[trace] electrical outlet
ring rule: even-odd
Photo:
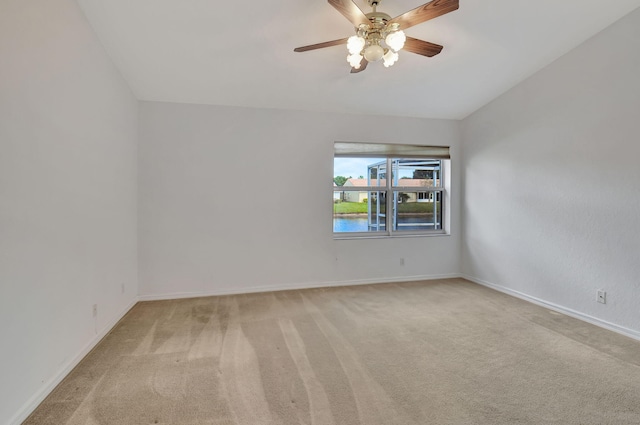
[[[93,304],[93,311],[92,309],[93,317],[96,318],[97,316],[98,310],[98,306],[97,304]]]
[[[606,304],[606,291],[602,290],[598,290],[597,293],[597,302],[599,303]]]
[[[405,260],[404,258],[400,258],[400,265],[403,266],[405,265]]]

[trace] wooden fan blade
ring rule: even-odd
[[[402,30],[443,15],[456,10],[459,8],[459,0],[434,0],[392,19],[388,24],[398,23],[401,30]]]
[[[350,72],[353,73],[358,73],[363,71],[366,69],[369,62],[365,59],[363,58],[360,65],[360,68],[357,69],[352,67]]]
[[[316,44],[305,46],[299,47],[294,49],[294,52],[302,52],[323,48],[330,47],[347,43],[348,38],[342,38],[344,39],[335,40]]]
[[[405,50],[417,54],[429,57],[433,57],[441,52],[444,46],[428,42],[407,36],[404,46],[402,50]]]
[[[351,0],[328,0],[328,2],[352,23],[356,28],[361,24],[370,24],[370,21],[357,5]]]

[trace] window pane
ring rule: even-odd
[[[368,173],[370,185],[375,186],[386,187],[387,169],[387,164],[386,159],[380,159],[382,160],[371,161],[368,167]]]
[[[334,190],[333,225],[334,232],[377,232],[386,230],[385,222],[386,216],[386,197],[385,192],[367,192],[347,190],[341,191]]]
[[[407,159],[393,159],[392,164],[394,172],[394,177],[393,186],[416,187],[442,187],[441,176],[441,160]]]
[[[440,191],[426,192],[408,192],[394,191],[394,209],[395,214],[393,226],[394,231],[409,231],[442,230],[442,194]]]
[[[386,178],[386,159],[382,158],[346,158],[338,157],[334,159],[334,185],[339,186],[351,187],[374,186],[384,186],[384,181],[381,182],[380,179]],[[382,170],[378,164],[383,164]]]

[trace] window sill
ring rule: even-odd
[[[394,233],[393,235],[385,234],[339,234],[334,233],[333,238],[335,240],[346,240],[369,239],[392,239],[411,238],[436,237],[449,236],[451,234],[443,231],[441,232],[420,233],[400,234]]]

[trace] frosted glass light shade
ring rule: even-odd
[[[406,37],[403,31],[399,30],[400,31],[393,32],[387,35],[385,39],[385,42],[389,48],[396,52],[403,48],[406,40]]]
[[[359,54],[362,50],[364,47],[366,42],[364,38],[356,35],[349,37],[348,41],[347,42],[347,48],[350,54],[352,55]]]
[[[383,57],[383,65],[386,67],[390,67],[398,60],[399,54],[391,50],[388,50],[386,54]]]
[[[364,56],[362,56],[358,54],[352,54],[347,56],[347,60],[352,67],[356,69],[360,68],[363,57]]]
[[[367,61],[372,62],[380,60],[383,56],[384,54],[384,50],[380,45],[376,44],[372,44],[365,48],[364,53],[364,57]]]

